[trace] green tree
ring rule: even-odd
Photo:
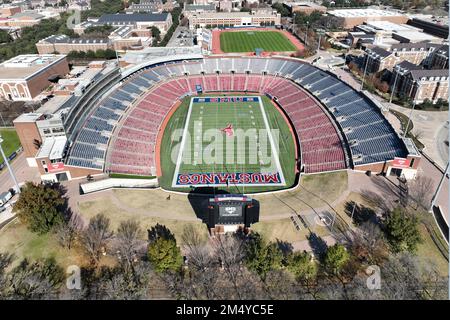
[[[312,260],[312,256],[308,252],[304,251],[305,252],[297,252],[293,253],[288,257],[287,268],[295,277],[297,281],[304,282],[302,283],[308,282],[316,278],[318,270],[318,265]]]
[[[154,26],[152,26],[151,29],[152,37],[154,37],[154,38],[158,43],[161,39],[161,33],[159,29],[160,28],[158,28]]]
[[[290,13],[288,9],[281,3],[276,3],[272,5],[273,10],[274,9],[278,11],[277,12],[281,14],[282,17],[286,17],[290,15]]]
[[[398,207],[389,213],[384,224],[384,226],[388,242],[392,251],[396,253],[407,251],[413,253],[417,250],[418,244],[422,241],[418,227],[418,219],[414,216],[409,216],[404,209]]]
[[[8,32],[4,30],[0,30],[0,43],[4,43],[9,42],[12,40]]]
[[[169,229],[161,225],[161,229],[167,230],[167,232],[156,232],[152,235],[150,231],[149,233],[148,257],[156,272],[161,273],[167,271],[178,271],[181,269],[183,262],[180,249],[177,245],[176,241]],[[158,228],[158,225],[155,227]]]
[[[65,209],[66,202],[63,196],[63,192],[59,186],[55,184],[35,184],[31,182],[27,182],[20,195],[18,200],[14,206],[14,210],[21,221],[26,224],[29,230],[42,234],[49,232],[53,227],[63,222],[64,218],[63,214]]]
[[[283,255],[281,251],[276,243],[266,243],[258,233],[254,233],[249,241],[246,246],[246,257],[245,259],[246,265],[250,270],[255,272],[264,280],[268,272],[272,270],[279,269],[282,265]]]
[[[327,249],[324,257],[323,264],[325,271],[331,274],[335,275],[339,275],[348,262],[349,262],[350,256],[346,249],[343,245],[339,244],[335,244]]]

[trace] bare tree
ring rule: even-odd
[[[245,255],[244,246],[244,241],[233,235],[217,235],[212,241],[213,254],[216,260],[220,263],[223,274],[227,280],[227,288],[229,291],[223,293],[228,296],[227,299],[245,299],[249,291],[245,292],[242,287],[242,278],[243,274],[248,272],[243,264]]]
[[[420,205],[427,210],[431,203],[432,191],[434,188],[434,184],[433,180],[429,177],[422,175],[417,175],[415,179],[409,183],[408,189],[410,197],[415,201],[416,205],[416,211]]]
[[[135,264],[133,270],[122,268],[115,268],[114,270],[110,270],[111,275],[103,278],[107,278],[100,283],[101,299],[128,300],[148,299],[149,282],[150,268],[149,264],[141,261],[137,264]]]
[[[350,249],[354,257],[364,264],[380,264],[386,260],[388,256],[388,247],[381,229],[375,222],[367,221],[361,225],[361,227],[354,232],[352,240],[350,244]]]
[[[56,229],[56,233],[59,244],[64,248],[71,249],[74,242],[84,227],[84,223],[83,219],[80,215],[76,213],[71,213],[68,221],[63,223],[59,224]]]
[[[184,229],[181,237],[183,244],[183,250],[187,258],[189,267],[195,269],[199,271],[209,268],[214,264],[213,257],[211,254],[211,247],[209,243],[205,243],[205,240],[191,224],[188,224]]]
[[[7,277],[6,270],[10,265],[15,257],[11,254],[7,253],[0,253],[0,299],[2,299],[6,298],[6,292]]]
[[[17,267],[10,271],[6,282],[3,288],[5,297],[12,299],[31,299],[35,300],[52,299],[56,299],[59,295],[59,290],[64,278],[64,274],[63,270],[53,259],[39,260],[32,263],[25,258]]]
[[[143,235],[143,231],[140,227],[138,222],[133,220],[129,220],[121,222],[118,228],[115,241],[115,247],[120,255],[120,260],[122,261],[125,268],[126,269],[130,268],[135,261],[136,263],[139,253],[140,249],[145,248],[146,242],[141,239]]]
[[[102,253],[106,252],[106,248],[109,241],[112,237],[113,233],[110,229],[110,220],[103,214],[98,214],[91,219],[87,228],[83,233],[82,240],[83,245],[93,264],[97,264],[99,261]]]

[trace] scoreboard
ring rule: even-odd
[[[259,221],[259,203],[255,200],[247,196],[239,195],[227,194],[225,195],[219,195],[209,199],[207,225],[208,223],[208,227],[213,228],[217,225],[244,225],[249,228],[251,224]]]

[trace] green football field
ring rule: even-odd
[[[171,118],[166,128],[162,142],[161,161],[163,176],[159,178],[162,187],[181,191],[193,185],[200,186],[215,186],[234,193],[253,192],[281,189],[292,186],[295,180],[295,143],[288,126],[280,112],[274,107],[266,97],[251,96],[257,101],[235,102],[200,102],[192,103],[188,97]],[[231,179],[228,184],[200,181],[196,183],[190,181],[184,186],[181,182],[180,176],[230,174],[243,174],[279,174],[279,181],[266,183],[262,181],[241,181],[234,184]]]
[[[241,31],[237,32],[232,31],[228,32],[222,32],[220,35],[220,46],[222,51],[226,53],[231,52],[251,52],[258,48],[262,48],[265,51],[274,51],[278,52],[291,51],[296,51],[296,48],[285,35],[276,31]]]
[[[3,139],[2,147],[6,156],[8,157],[15,151],[20,147],[20,141],[18,136],[15,130],[13,129],[0,129],[0,135]],[[0,164],[4,163],[3,162],[3,159],[0,154]]]

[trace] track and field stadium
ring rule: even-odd
[[[135,66],[120,74],[109,75],[108,79],[97,84],[95,101],[68,114],[65,121],[70,144],[65,162],[65,170],[69,170],[72,178],[102,172],[144,177],[157,176],[162,188],[180,191],[188,191],[201,186],[235,188],[234,192],[257,192],[295,187],[301,175],[351,169],[385,173],[395,168],[394,159],[415,157],[414,148],[409,139],[400,138],[374,103],[362,93],[355,90],[331,74],[298,59],[267,57],[208,57],[187,55],[183,56],[161,58]],[[216,150],[211,150],[211,141],[218,137],[225,151],[227,141],[238,139],[238,131],[247,132],[244,145],[237,145],[228,160],[226,155],[218,156]],[[265,131],[253,140],[251,132]],[[238,160],[239,153],[244,157]]]

